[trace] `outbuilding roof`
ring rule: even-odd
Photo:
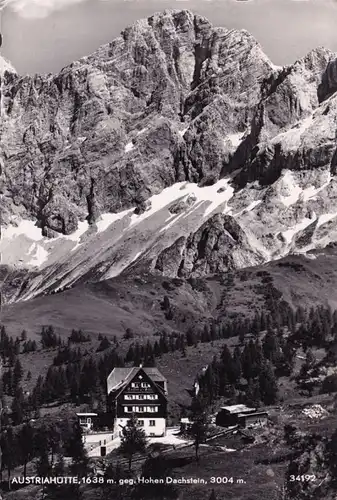
[[[223,410],[231,414],[245,413],[249,413],[257,411],[256,410],[256,408],[250,408],[243,404],[236,404],[238,405],[234,405],[221,407],[221,410]]]
[[[238,414],[238,418],[247,417],[253,417],[264,416],[268,416],[268,413],[265,411],[254,411],[250,413],[240,413]]]

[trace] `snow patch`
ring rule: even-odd
[[[73,241],[78,243],[81,237],[89,228],[90,227],[87,221],[80,221],[78,224],[78,228],[76,231],[69,235],[61,235],[56,238],[57,239],[65,239]]]
[[[317,227],[318,227],[336,218],[337,216],[337,212],[333,213],[329,213],[321,215],[318,220]]]
[[[290,245],[294,237],[299,231],[303,230],[311,224],[313,223],[316,218],[316,216],[312,219],[308,218],[304,218],[302,221],[291,228],[283,232],[282,233],[282,234],[288,245]]]
[[[125,153],[127,153],[133,150],[134,149],[134,145],[132,141],[126,144],[124,149]]]
[[[199,204],[195,204],[191,206],[190,206],[186,212],[182,211],[180,214],[176,215],[174,214],[170,215],[166,221],[170,221],[162,228],[161,228],[160,232],[164,232],[169,229],[169,228],[175,224],[182,218],[187,216],[191,214],[191,213],[198,205]]]
[[[42,230],[36,226],[35,222],[30,220],[23,220],[25,219],[19,221],[17,225],[10,225],[3,229],[2,230],[1,239],[12,239],[21,235],[25,236],[29,239],[35,241],[39,241],[43,240]]]
[[[294,126],[290,129],[286,131],[279,134],[272,139],[272,144],[281,144],[284,151],[289,151],[296,150],[300,147],[301,139],[302,135],[313,125],[314,121],[313,115],[310,116],[300,121]]]
[[[100,220],[96,222],[97,230],[98,234],[99,233],[104,231],[115,222],[121,219],[125,216],[129,214],[134,209],[130,209],[117,213],[106,213],[101,215]]]
[[[188,128],[189,127],[185,128],[179,131],[179,134],[182,138],[184,135],[188,129]]]
[[[9,61],[8,61],[4,58],[0,56],[0,74],[2,75],[6,71],[13,73],[16,73],[16,71]]]
[[[228,201],[232,198],[234,193],[234,188],[228,184],[231,179],[227,178],[220,181],[213,186],[202,188],[204,192],[195,192],[198,201],[211,201],[211,203],[206,209],[204,213],[205,217],[212,213],[218,206],[224,203],[228,204]],[[224,213],[228,212],[228,206],[225,207]],[[221,188],[221,192],[218,192],[220,188]]]
[[[272,260],[272,252],[263,245],[261,241],[253,234],[253,232],[246,228],[245,229],[246,234],[250,247],[258,253],[263,258],[265,262],[268,262]]]
[[[256,200],[252,202],[248,207],[244,209],[244,212],[249,212],[253,210],[259,205],[262,203],[262,200]]]
[[[327,171],[327,180],[318,188],[311,186],[303,190],[303,201],[306,201],[317,196],[317,194],[330,184],[332,177],[330,171]]]
[[[35,243],[32,245],[34,253],[33,257],[28,263],[29,266],[40,267],[47,261],[49,256],[49,252],[45,250],[42,246],[37,243]],[[33,253],[31,250],[29,254]]]
[[[134,262],[139,258],[142,253],[141,251],[139,252],[134,256],[130,262],[130,264]]]
[[[276,71],[278,71],[283,70],[283,66],[276,65],[272,63],[270,64],[272,69]]]
[[[228,139],[229,139],[233,147],[238,148],[242,141],[243,137],[244,134],[240,132],[241,133],[229,134],[227,135],[224,141],[226,143]]]
[[[147,127],[144,128],[137,132],[137,136],[142,134],[147,131]]]
[[[194,206],[199,202],[211,202],[205,210],[204,215],[205,217],[214,211],[219,205],[229,201],[232,197],[234,193],[234,188],[229,185],[231,179],[229,178],[220,180],[212,186],[199,187],[196,183],[191,183],[181,182],[164,189],[160,194],[152,196],[150,199],[152,207],[141,215],[132,214],[130,227],[137,225],[141,222],[169,205],[182,197],[182,190],[184,190],[183,198],[193,194],[196,198]],[[176,220],[185,213],[183,213],[174,219]]]
[[[313,254],[307,253],[303,255],[305,256],[304,257],[308,259],[309,260],[316,260],[317,258],[317,256]]]
[[[287,170],[283,175],[280,180],[280,189],[281,191],[285,188],[289,195],[285,196],[281,194],[280,199],[283,204],[288,207],[298,202],[300,196],[303,192],[303,189],[297,185],[295,180],[291,171]]]
[[[301,187],[297,182],[292,171],[286,170],[278,182],[277,188],[281,191],[280,195],[280,199],[283,204],[288,207],[295,204],[300,201],[301,202],[307,202],[308,200],[313,198],[330,184],[332,177],[329,171],[326,172],[326,180],[321,186],[317,187],[312,185],[307,187]],[[283,189],[290,193],[289,195],[283,195],[282,193]]]
[[[256,200],[254,201],[253,201],[246,207],[239,212],[234,215],[236,217],[241,215],[252,211],[258,206],[262,203],[262,200]]]

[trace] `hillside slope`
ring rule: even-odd
[[[189,327],[216,319],[239,316],[252,316],[257,311],[268,311],[272,303],[277,304],[284,301],[292,307],[302,306],[307,308],[313,305],[330,305],[332,309],[337,309],[337,294],[336,290],[337,274],[337,249],[331,246],[325,253],[312,253],[309,258],[302,256],[292,256],[260,266],[253,267],[207,278],[165,278],[144,272],[136,276],[133,270],[126,271],[119,276],[105,281],[78,285],[69,290],[3,306],[1,320],[11,334],[19,335],[24,328],[33,336],[40,332],[43,325],[51,324],[63,335],[68,335],[72,328],[81,328],[92,335],[103,334],[120,337],[124,334],[127,328],[131,328],[136,335],[144,338],[151,337],[158,331],[187,331]],[[162,303],[166,295],[169,300],[172,313],[168,318]]]

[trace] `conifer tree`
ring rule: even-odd
[[[24,416],[24,396],[23,391],[21,387],[18,387],[15,392],[11,407],[11,413],[13,425],[18,425],[22,423]]]
[[[270,362],[266,362],[259,377],[259,388],[262,400],[264,404],[269,405],[275,403],[277,400],[278,392],[278,388],[277,383],[274,372],[272,366]]]
[[[11,475],[12,471],[16,465],[17,451],[17,440],[12,427],[10,426],[2,433],[1,438],[2,462],[7,472],[8,488],[11,489]]]
[[[250,349],[248,344],[246,344],[241,354],[241,360],[242,372],[245,379],[249,380],[252,376],[253,362],[251,349]]]
[[[111,347],[111,343],[110,342],[106,336],[104,336],[99,345],[97,349],[97,352],[100,352],[109,349]]]
[[[14,391],[17,389],[22,379],[23,371],[19,358],[15,362],[14,368],[13,371],[13,379]]]
[[[20,451],[21,461],[23,465],[23,474],[24,478],[26,477],[27,465],[30,460],[34,457],[34,451],[35,453],[33,442],[34,444],[35,435],[34,430],[29,423],[24,425],[19,432],[18,440],[19,446]]]
[[[245,395],[246,403],[251,406],[256,407],[260,406],[261,398],[259,384],[257,381],[249,380]]]
[[[73,475],[79,477],[85,477],[87,473],[88,465],[88,458],[83,442],[83,434],[82,429],[78,421],[73,424],[71,436],[68,441],[64,443],[65,452],[72,460],[70,469]]]
[[[209,427],[209,416],[206,408],[205,401],[197,397],[192,400],[191,410],[192,414],[191,416],[192,424],[189,432],[194,441],[196,461],[199,462],[199,452],[200,444],[204,442],[206,439]]]
[[[137,453],[144,453],[146,448],[147,442],[145,432],[142,428],[138,426],[138,422],[136,417],[132,414],[131,418],[123,428],[122,431],[121,444],[119,448],[119,452],[128,459],[129,470],[131,470],[133,456]]]
[[[263,348],[264,356],[268,359],[273,363],[276,361],[280,354],[280,348],[278,342],[277,336],[272,332],[268,331],[264,338],[263,343]]]

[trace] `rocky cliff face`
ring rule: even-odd
[[[263,95],[252,122],[251,132],[246,141],[248,145],[243,167],[237,178],[238,186],[242,187],[247,182],[257,180],[264,184],[270,184],[278,178],[282,169],[287,168],[293,170],[329,166],[335,148],[333,124],[326,127],[322,126],[321,114],[328,115],[334,122],[335,112],[327,106],[318,107],[320,103],[330,92],[325,84],[326,74],[331,64],[335,64],[336,55],[330,51],[323,49],[316,49],[290,67],[283,68],[277,75],[273,74],[269,80],[264,82]],[[243,159],[239,157],[238,166]]]
[[[325,49],[316,49],[289,67],[279,68],[271,63],[255,39],[245,31],[213,27],[207,20],[186,10],[165,12],[140,21],[123,31],[120,37],[64,69],[57,75],[21,77],[6,63],[0,64],[1,95],[0,150],[2,205],[2,263],[35,270],[34,277],[27,278],[17,296],[26,298],[42,291],[70,285],[84,279],[104,279],[120,273],[127,267],[145,266],[167,275],[200,276],[254,264],[298,251],[306,252],[337,240],[337,214],[334,207],[337,196],[336,169],[337,91],[336,66],[337,55]]]
[[[272,66],[254,39],[247,32],[213,28],[207,20],[188,11],[170,11],[139,22],[124,31],[120,37],[91,55],[65,68],[57,75],[22,77],[7,70],[1,80],[2,119],[0,160],[4,167],[3,174],[5,204],[3,217],[6,223],[14,211],[22,216],[36,219],[48,236],[58,232],[69,234],[77,228],[78,221],[87,218],[93,222],[100,213],[119,211],[135,204],[177,181],[188,180],[196,183],[208,175],[218,179],[225,159],[234,149],[233,143],[224,139],[230,133],[245,132],[261,94],[260,81],[270,75]]]

